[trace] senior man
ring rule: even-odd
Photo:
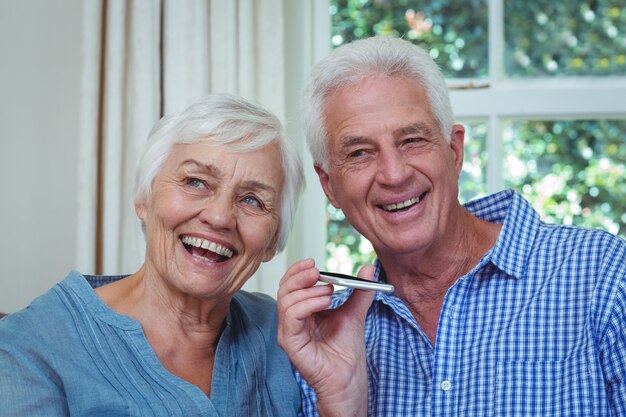
[[[299,261],[286,272],[279,290],[279,342],[299,372],[304,415],[447,416],[626,416],[626,241],[603,231],[545,224],[527,201],[510,189],[462,205],[458,199],[458,182],[463,160],[464,127],[454,122],[445,79],[427,52],[405,40],[377,36],[339,47],[315,66],[303,97],[304,128],[315,167],[325,194],[334,206],[342,209],[350,223],[373,244],[377,257],[375,267],[363,267],[359,276],[393,284],[395,294],[350,289],[333,293],[331,286],[315,285],[320,274],[311,259]]]

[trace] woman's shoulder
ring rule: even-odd
[[[68,313],[62,294],[69,288],[80,286],[80,274],[72,272],[63,280],[55,285],[46,292],[36,298],[26,307],[14,313],[9,314],[0,321],[0,343],[9,339],[12,345],[16,345],[23,341],[31,344],[34,338],[44,338],[48,335],[52,337],[60,332],[60,327],[66,327],[71,318]]]
[[[81,316],[80,312],[70,310],[65,299],[67,295],[67,287],[73,287],[71,276],[58,283],[49,290],[35,299],[25,308],[16,312],[12,313],[0,320],[0,363],[7,368],[4,376],[13,378],[17,375],[9,373],[8,367],[12,372],[33,378],[47,378],[57,373],[51,369],[63,368],[67,363],[67,358],[73,358],[77,346],[80,346],[80,335],[75,324]]]
[[[241,290],[234,295],[231,305],[231,312],[235,311],[244,315],[250,321],[260,325],[268,324],[268,321],[274,323],[277,321],[277,305],[275,299],[266,294],[255,292],[249,292]]]

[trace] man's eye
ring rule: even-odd
[[[348,153],[348,157],[351,158],[357,158],[365,155],[366,153],[367,152],[363,149],[358,149]]]
[[[419,137],[411,137],[404,139],[404,142],[407,143],[416,143],[422,141],[423,139]]]

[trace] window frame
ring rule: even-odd
[[[505,46],[504,37],[504,0],[488,0],[489,14],[489,77],[482,79],[449,79],[450,97],[456,121],[484,119],[488,125],[487,142],[487,192],[491,193],[504,189],[501,122],[506,119],[540,119],[544,120],[606,118],[626,118],[626,76],[586,77],[523,78],[507,79],[504,73],[503,59]],[[314,174],[307,177],[307,187],[301,204],[307,205],[309,214],[316,213],[306,220],[312,233],[307,239],[301,240],[303,253],[312,254],[319,265],[325,265],[326,225],[326,199],[321,194],[317,178]],[[312,60],[311,65],[330,52],[330,18],[328,0],[318,0],[310,3],[311,20],[313,27],[310,47]],[[311,167],[305,160],[305,169],[310,175]]]
[[[586,77],[517,78],[511,79],[506,77],[504,71],[504,0],[488,0],[489,14],[489,75],[488,79],[466,80],[451,79],[447,81],[451,89],[450,96],[456,120],[470,119],[485,119],[488,124],[487,145],[487,193],[493,193],[504,188],[502,157],[502,120],[507,119],[554,119],[626,118],[626,76]]]

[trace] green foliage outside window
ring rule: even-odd
[[[332,21],[332,46],[336,47],[354,40],[370,37],[374,35],[386,35],[400,37],[427,48],[431,55],[440,66],[446,77],[457,78],[479,78],[487,76],[488,62],[488,13],[487,0],[449,0],[445,1],[385,0],[332,0],[330,13]]]
[[[626,71],[626,3],[622,0],[557,1],[551,0],[504,0],[505,56],[505,72],[510,76],[516,77],[602,75],[623,75]]]
[[[566,121],[508,121],[504,127],[505,184],[516,189],[532,202],[544,220],[554,223],[599,228],[626,237],[626,120],[584,120]]]
[[[361,235],[349,224],[341,210],[335,208],[329,203],[327,204],[328,216],[328,236],[326,246],[327,261],[326,265],[329,270],[349,274],[356,274],[358,268],[368,263],[373,263],[375,256],[371,243]]]
[[[465,128],[464,161],[459,181],[459,200],[463,203],[467,202],[475,198],[487,195],[487,184],[486,180],[487,166],[487,130],[488,126],[486,121],[479,120],[475,121],[459,121]]]

